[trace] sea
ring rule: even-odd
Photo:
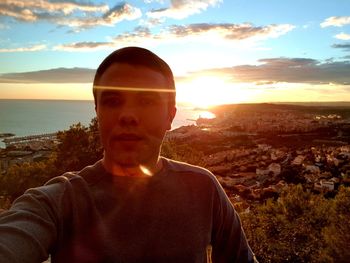
[[[91,119],[95,117],[94,102],[92,101],[64,100],[20,100],[0,99],[0,134],[9,133],[19,136],[36,135],[55,132],[69,129],[70,126],[79,122],[84,125],[88,126],[91,121]],[[177,113],[172,125],[172,129],[175,129],[181,126],[195,124],[195,120],[206,113],[205,110],[192,107],[188,105],[183,105],[179,104],[177,107]],[[4,148],[5,144],[0,140],[0,148]]]

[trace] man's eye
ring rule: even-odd
[[[139,101],[141,105],[148,106],[155,105],[157,102],[156,98],[150,97],[141,97]]]
[[[102,104],[106,106],[117,106],[121,104],[122,102],[121,98],[115,97],[107,97],[109,98],[105,98],[102,100]]]

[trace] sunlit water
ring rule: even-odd
[[[95,117],[94,105],[93,101],[75,101],[31,100],[0,100],[0,133],[12,133],[18,136],[32,135],[56,132],[56,131],[68,129],[71,125],[79,122],[84,125],[88,125],[93,117]],[[173,129],[177,128],[181,126],[195,124],[195,120],[201,117],[205,117],[212,116],[208,112],[190,107],[178,106],[178,110],[172,126]],[[0,142],[0,147],[4,148],[4,143]]]

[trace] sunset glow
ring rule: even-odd
[[[197,107],[206,108],[210,106],[223,104],[244,102],[250,100],[249,94],[243,89],[239,87],[239,84],[231,84],[227,82],[223,79],[218,77],[206,77],[204,76],[195,78],[191,81],[186,83],[179,83],[177,91],[178,100],[190,103]]]
[[[40,2],[20,0],[1,4],[0,19],[0,99],[92,99],[91,87],[96,68],[107,55],[116,49],[130,45],[148,48],[166,61],[173,70],[177,88],[177,100],[190,103],[196,107],[207,107],[211,105],[247,102],[336,101],[350,101],[350,59],[349,55],[350,15],[344,11],[350,9],[350,2],[325,0],[320,6],[319,0],[312,0],[300,3],[292,0],[282,1],[273,0],[267,4],[259,0],[245,1],[210,0],[170,1],[128,1],[116,4],[113,0],[97,1],[58,1],[44,0]]]
[[[208,119],[212,119],[216,117],[217,116],[213,113],[208,111],[203,111],[199,114],[199,118]]]
[[[28,84],[10,83],[0,83],[0,94],[2,99],[32,99],[55,100],[93,100],[92,87],[90,84],[84,83],[66,83],[62,84],[52,83],[32,83]]]

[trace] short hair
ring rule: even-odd
[[[169,93],[170,101],[170,106],[175,106],[175,83],[173,74],[171,69],[167,63],[162,59],[154,53],[147,49],[139,47],[130,46],[116,50],[107,56],[102,62],[97,69],[95,75],[93,83],[93,93],[96,106],[97,104],[97,89],[95,88],[98,84],[102,76],[108,68],[114,64],[123,63],[130,65],[141,66],[151,69],[163,75],[168,83],[168,86],[163,88],[173,91]]]

